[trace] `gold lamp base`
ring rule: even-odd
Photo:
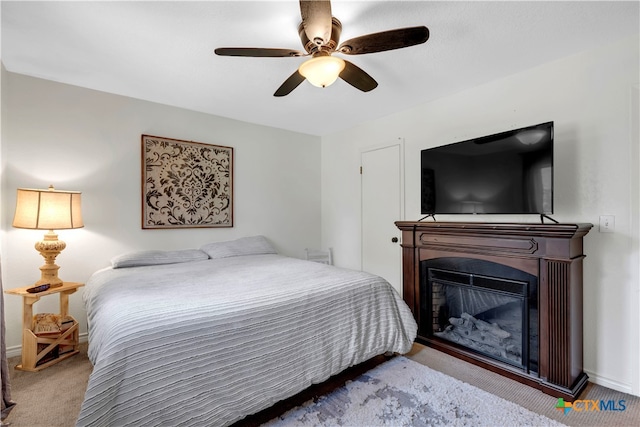
[[[40,267],[41,273],[41,279],[37,281],[34,285],[49,284],[51,288],[62,286],[63,282],[58,276],[59,266],[55,264],[56,257],[65,249],[66,245],[65,241],[58,240],[58,235],[53,230],[49,230],[44,236],[43,240],[36,243],[35,248],[43,257],[45,260],[45,264]]]

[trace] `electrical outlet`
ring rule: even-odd
[[[613,215],[601,215],[600,218],[599,227],[599,231],[602,233],[609,233],[614,232],[615,228],[615,216]]]

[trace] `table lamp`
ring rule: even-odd
[[[35,248],[45,258],[45,263],[41,268],[41,279],[36,282],[36,286],[46,284],[55,287],[61,286],[63,282],[58,276],[59,266],[55,264],[56,257],[66,247],[66,243],[60,240],[54,230],[79,228],[84,227],[81,211],[81,193],[74,191],[64,191],[56,190],[51,185],[48,190],[32,189],[25,189],[19,188],[17,192],[16,209],[12,226],[18,228],[44,230],[48,230],[43,239],[35,244]]]

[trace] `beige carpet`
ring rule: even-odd
[[[11,375],[12,398],[17,404],[5,422],[9,422],[12,427],[69,427],[74,426],[80,409],[87,383],[92,367],[87,356],[87,344],[81,344],[79,354],[38,372],[30,372],[15,370],[15,366],[21,362],[19,357],[8,359]]]
[[[591,384],[579,398],[591,400],[625,400],[626,411],[581,412],[571,411],[566,415],[555,409],[556,399],[539,391],[429,348],[416,344],[411,353],[406,357],[522,406],[532,411],[546,416],[569,426],[640,426],[640,398]],[[84,394],[91,366],[86,355],[86,343],[81,348],[80,354],[37,373],[17,371],[13,368],[20,362],[19,358],[11,358],[9,362],[12,373],[12,393],[17,405],[6,421],[13,427],[69,427],[74,426]]]

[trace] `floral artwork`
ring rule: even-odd
[[[233,227],[233,148],[229,147],[165,138],[142,134],[142,229],[218,227]]]

